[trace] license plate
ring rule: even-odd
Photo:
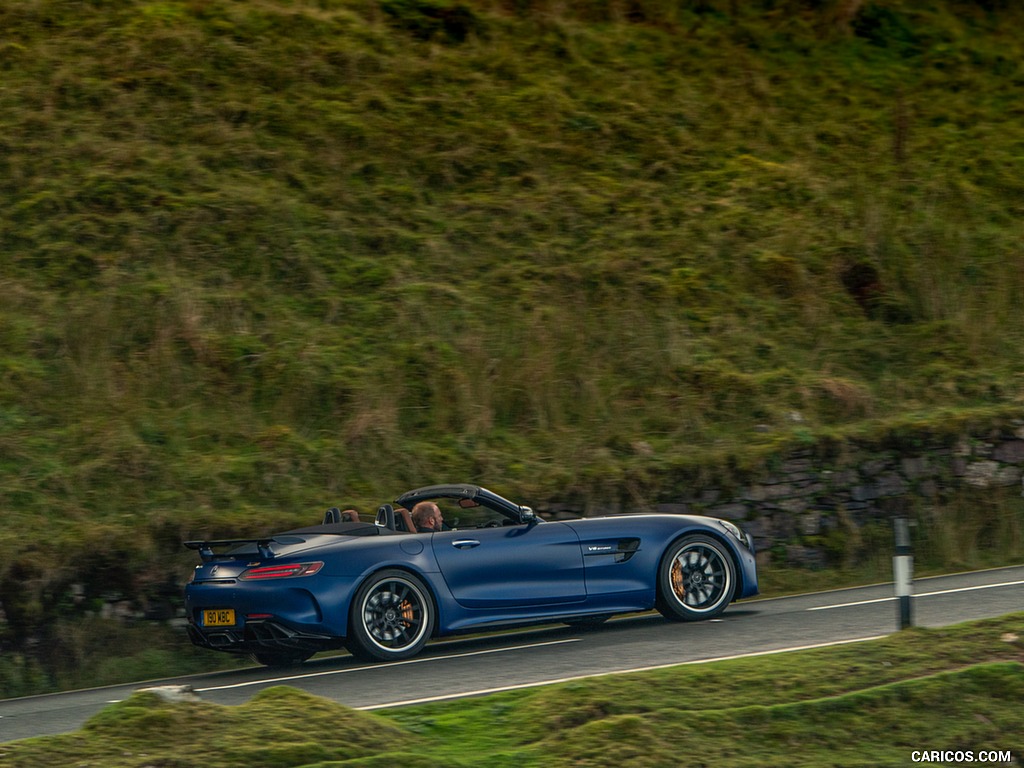
[[[203,626],[209,627],[232,626],[236,624],[234,609],[212,609],[203,611]]]

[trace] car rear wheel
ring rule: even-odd
[[[419,578],[405,571],[385,570],[373,575],[360,587],[351,606],[349,634],[347,646],[353,655],[364,660],[392,661],[408,658],[419,652],[432,634],[435,619],[433,604],[427,588]]]
[[[731,603],[736,587],[735,566],[725,546],[712,537],[696,534],[682,538],[668,549],[659,567],[657,608],[668,619],[679,621],[693,621],[709,619],[721,613]]]

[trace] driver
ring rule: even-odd
[[[411,511],[412,519],[416,527],[417,532],[424,533],[429,533],[448,529],[444,524],[442,512],[436,503],[429,501],[424,501],[416,504]]]

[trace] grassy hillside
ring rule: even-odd
[[[447,480],[478,481],[525,500],[653,502],[678,471],[750,460],[829,434],[870,433],[902,420],[937,425],[1024,411],[1024,232],[1023,7],[998,0],[760,0],[568,0],[5,0],[0,9],[0,599],[16,641],[108,596],[173,592],[187,570],[181,539],[307,522],[330,504],[371,507],[409,487]]]
[[[679,764],[726,766],[912,766],[916,750],[971,751],[979,764],[1014,765],[1024,753],[1024,718],[1019,703],[1024,691],[1021,632],[1024,613],[937,630],[917,629],[868,643],[586,680],[450,702],[363,713],[287,687],[266,689],[241,706],[220,706],[202,702],[167,703],[152,693],[139,693],[98,713],[79,732],[0,745],[0,759],[13,768],[42,768],[60,764],[98,764],[106,768],[167,767],[273,765],[282,768],[342,766],[545,766],[662,766]],[[970,759],[924,763],[962,765]],[[1010,762],[989,756],[1011,754]]]

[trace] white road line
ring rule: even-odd
[[[1024,584],[1024,580],[949,589],[917,594],[912,596],[918,598],[995,588],[1020,585]],[[808,611],[816,611],[850,607],[893,601],[897,599],[894,595],[888,597],[830,605],[812,607],[804,610]]]
[[[898,599],[894,596],[881,598],[830,605],[818,606],[807,608],[804,611],[817,611],[842,608],[879,603],[888,602]]]
[[[198,693],[234,689],[262,685],[278,684],[298,680],[327,676],[353,673],[382,668],[390,668],[403,665],[423,663],[499,653],[579,642],[579,638],[567,639],[492,649],[438,656],[419,657],[402,661],[352,667],[348,668],[265,679],[261,679],[247,682],[194,689]]]
[[[591,678],[651,671],[681,666],[702,664],[822,648],[882,639],[889,635],[878,635],[866,637],[826,642],[815,644],[739,654],[681,662],[674,662],[650,666],[581,675],[530,683],[524,683],[476,690],[470,692],[456,693],[354,708],[364,711],[369,711],[397,707],[438,702],[524,689],[578,681]]]

